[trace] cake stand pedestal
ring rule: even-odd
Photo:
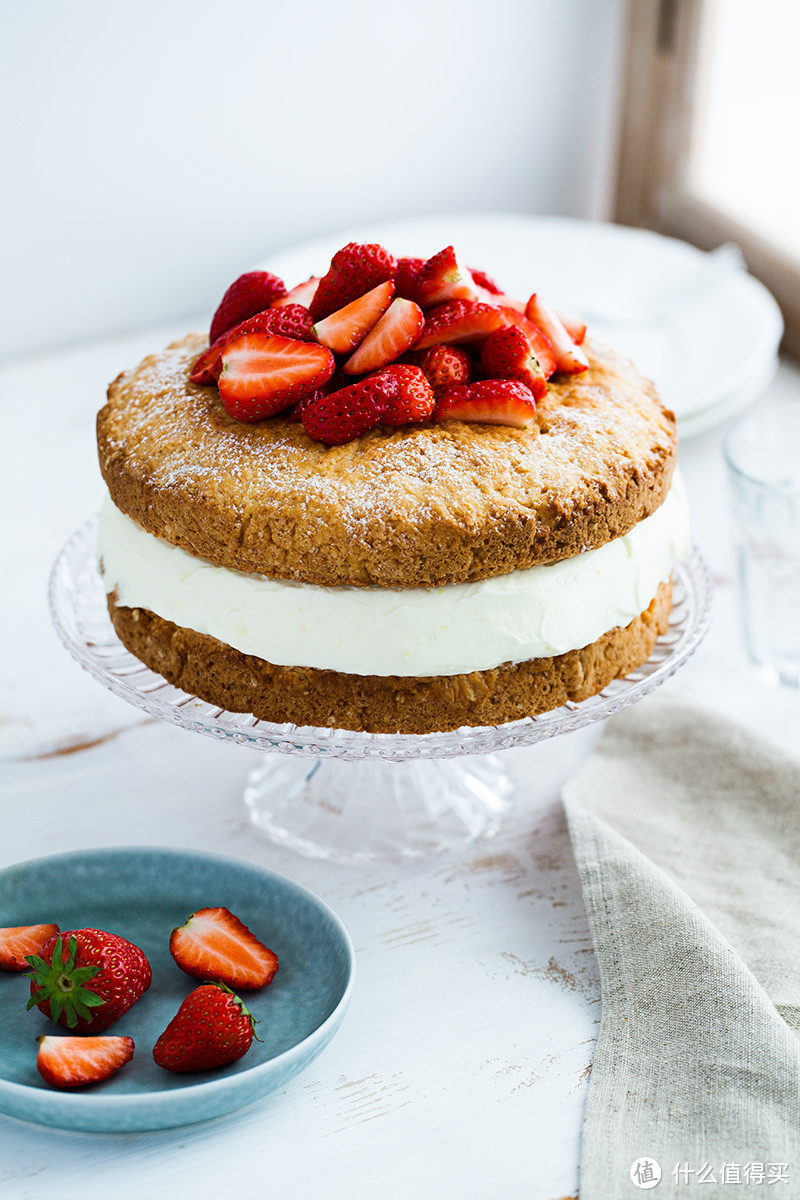
[[[496,751],[536,743],[589,726],[632,704],[664,682],[694,652],[708,627],[712,581],[698,552],[675,567],[673,607],[667,632],[658,640],[649,661],[623,679],[613,681],[597,696],[533,717],[497,726],[473,727],[423,735],[382,734],[273,724],[246,714],[228,712],[176,688],[129,653],[117,637],[110,620],[95,557],[97,518],[93,517],[72,534],[53,566],[50,582],[50,606],[55,628],[69,651],[84,668],[112,692],[153,716],[193,731],[270,753],[248,776],[243,798],[254,827],[274,841],[304,854],[341,862],[418,858],[451,850],[500,832],[513,809],[514,782]]]

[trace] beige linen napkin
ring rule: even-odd
[[[584,1118],[580,1200],[627,1200],[655,1187],[655,1197],[800,1196],[800,1040],[790,1026],[800,1029],[800,763],[724,719],[653,697],[611,720],[594,754],[564,787],[564,802],[601,974],[602,1017]]]

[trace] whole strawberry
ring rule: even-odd
[[[27,1008],[37,1007],[54,1021],[78,1033],[98,1033],[107,1028],[129,1010],[151,984],[151,966],[140,948],[120,936],[91,927],[54,934],[44,945],[39,956],[30,955],[27,959],[32,969],[26,974],[31,980],[31,994]]]
[[[329,269],[320,281],[309,305],[312,321],[318,322],[383,282],[394,279],[397,263],[394,257],[378,243],[365,244],[349,243],[333,256]]]
[[[223,333],[257,313],[269,308],[276,301],[286,295],[286,287],[282,280],[268,271],[257,270],[248,272],[238,277],[226,291],[212,319],[209,335],[209,341],[212,345]]]
[[[399,381],[393,376],[382,372],[328,394],[319,394],[303,406],[301,418],[303,426],[311,438],[329,445],[335,445],[349,442],[379,424],[391,401],[398,399]]]
[[[179,1073],[205,1070],[225,1066],[241,1058],[250,1048],[254,1035],[254,1018],[239,997],[223,984],[209,983],[197,988],[186,997],[175,1016],[156,1042],[153,1051],[154,1061],[164,1069]]]

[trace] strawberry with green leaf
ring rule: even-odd
[[[53,935],[42,947],[41,954],[27,957],[31,970],[26,974],[31,981],[31,994],[27,1008],[37,1007],[54,1021],[77,1033],[97,1033],[107,1028],[132,1007],[151,984],[151,967],[142,950],[122,937],[95,928],[83,928]]]

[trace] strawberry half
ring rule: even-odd
[[[112,1076],[134,1056],[134,1040],[126,1036],[107,1035],[83,1037],[59,1036],[42,1036],[38,1038],[39,1047],[36,1062],[37,1069],[47,1083],[60,1088],[71,1088],[99,1082]]]
[[[224,333],[195,361],[190,378],[191,383],[205,385],[216,383],[221,371],[223,350],[230,342],[247,333],[266,332],[297,340],[314,341],[308,309],[298,304],[288,304],[277,308],[272,308],[256,314]]]
[[[460,299],[477,300],[478,295],[472,275],[468,268],[450,245],[426,261],[421,269],[417,279],[417,302],[424,308],[429,308],[447,301]]]
[[[437,422],[454,419],[470,422],[478,422],[511,426],[521,429],[528,429],[534,424],[535,400],[529,388],[519,381],[490,379],[474,383],[467,388],[452,387],[437,405],[435,416]]]
[[[442,343],[452,344],[477,342],[486,338],[489,334],[511,322],[499,306],[476,301],[454,300],[433,308],[426,313],[423,331],[415,345],[415,350],[423,350]]]
[[[304,342],[266,333],[250,333],[236,339],[223,348],[219,386],[220,396],[226,411],[236,419],[247,422],[258,421],[281,411],[321,385],[332,375],[335,365],[334,357],[328,349],[313,342]]]
[[[487,377],[518,380],[527,385],[536,399],[541,399],[547,393],[547,382],[545,373],[524,331],[519,326],[513,325],[493,332],[486,340],[481,349],[481,364]]]
[[[472,378],[472,364],[469,354],[458,346],[439,344],[422,352],[419,359],[419,365],[429,382],[437,401],[453,385],[468,385]]]
[[[239,997],[222,984],[210,983],[197,988],[184,1000],[175,1016],[157,1040],[153,1050],[153,1058],[160,1067],[178,1073],[206,1070],[227,1065],[240,1059],[250,1048],[254,1034],[254,1018]]]
[[[343,369],[346,374],[361,374],[376,370],[397,358],[414,344],[423,328],[425,319],[420,307],[414,301],[398,298],[393,301],[350,358],[345,362]]]
[[[225,907],[210,907],[201,909],[192,914],[182,926],[173,929],[169,942],[169,950],[178,967],[189,975],[221,982],[232,988],[256,990],[269,984],[278,969],[278,957],[257,938],[243,922]]]
[[[382,424],[397,426],[424,421],[431,418],[435,409],[435,397],[431,386],[422,370],[414,365],[393,363],[382,368],[379,375],[394,377],[398,383],[398,392],[388,403],[381,420]]]
[[[397,266],[395,258],[379,244],[348,243],[333,256],[328,272],[321,279],[309,306],[313,322],[317,322],[383,282],[394,279]]]
[[[97,1033],[104,1030],[128,1011],[151,984],[151,967],[140,947],[117,935],[93,928],[84,928],[56,934],[45,943],[39,956],[29,956],[31,993],[27,1008],[36,1006],[54,1021],[78,1033]]]
[[[313,326],[313,333],[319,343],[336,353],[349,353],[355,349],[388,308],[391,302],[395,285],[391,279],[374,288]]]
[[[571,338],[563,323],[553,309],[534,293],[526,305],[525,316],[541,330],[552,345],[555,353],[557,370],[569,374],[581,373],[589,368],[589,361],[584,352]]]
[[[398,378],[388,373],[383,372],[326,395],[322,395],[302,407],[301,421],[309,436],[328,445],[334,445],[349,442],[379,424],[390,403],[397,398],[399,387]]]
[[[26,971],[30,966],[26,956],[39,954],[45,943],[58,932],[58,924],[37,924],[28,926],[0,928],[0,970],[11,971]]]
[[[286,287],[281,279],[268,271],[258,270],[242,274],[226,291],[212,319],[209,335],[209,341],[212,345],[221,334],[255,314],[270,307],[272,303],[286,293]]]
[[[309,279],[299,284],[282,296],[273,301],[271,307],[276,308],[295,303],[308,308],[316,292],[321,277],[310,277]]]

